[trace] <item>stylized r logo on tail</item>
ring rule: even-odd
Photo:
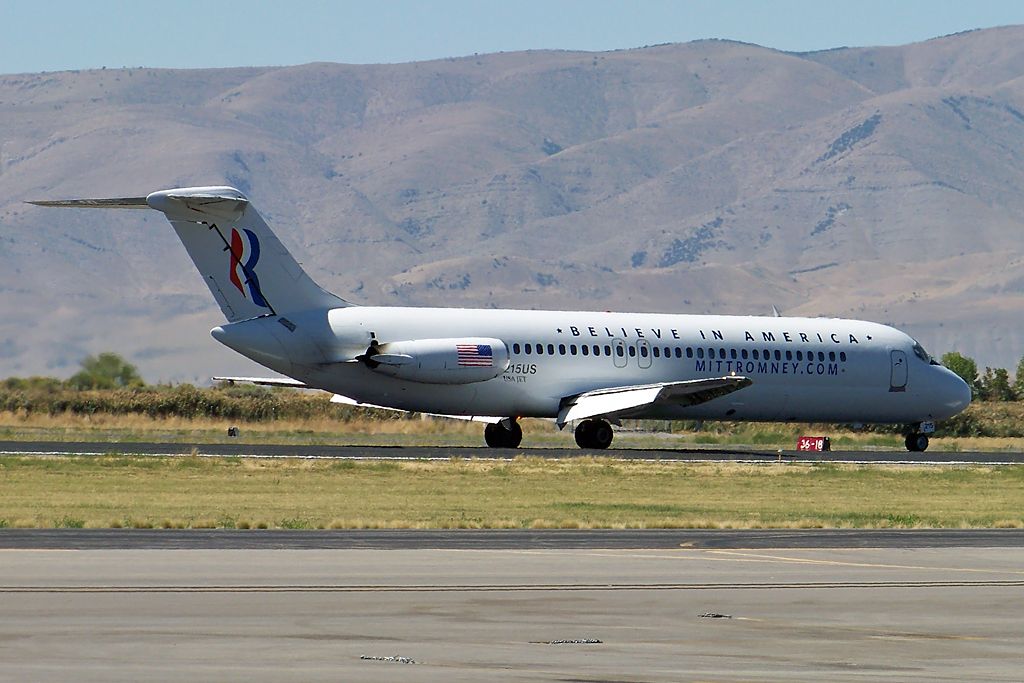
[[[245,298],[247,286],[253,304],[258,306],[270,308],[262,294],[257,276],[254,269],[260,258],[260,246],[258,238],[251,230],[243,228],[241,234],[237,229],[232,228],[230,244],[230,281]]]

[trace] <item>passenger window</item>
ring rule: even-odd
[[[823,352],[819,351],[818,354],[818,358],[819,362],[824,362],[825,358],[825,356]]]
[[[577,355],[577,349],[576,345],[573,344],[569,346],[570,354],[573,356]]]
[[[547,351],[548,355],[555,355],[555,349],[553,344],[548,344],[547,347]]]
[[[802,351],[798,350],[797,352],[796,350],[796,357],[797,361],[802,361],[803,358],[801,357],[803,356]]]
[[[693,353],[693,348],[691,347],[687,347],[686,350],[686,357],[689,358],[693,358],[694,354]]]
[[[624,347],[622,346],[617,346],[616,349],[616,353],[618,357],[624,357]]]
[[[829,354],[829,358],[830,362],[835,362],[836,358],[836,355],[834,351],[830,351]]]
[[[634,346],[629,346],[629,356],[631,357],[635,357],[636,355],[636,347]]]
[[[777,361],[781,360],[782,356],[781,351],[777,349],[776,349],[774,353],[775,359]]]
[[[566,346],[563,344],[559,344],[559,348],[558,346],[560,356],[561,355],[565,355],[566,353]]]
[[[581,345],[580,349],[583,356],[588,356],[589,354],[589,346],[587,345]]]
[[[727,355],[725,350],[726,349],[723,348],[719,349],[719,358],[721,359],[725,359]]]
[[[752,352],[752,356],[754,360],[759,360],[759,352],[757,349],[753,349]]]
[[[605,355],[610,357],[612,354],[611,348],[609,345],[605,345],[604,348],[604,353]]]
[[[652,350],[655,358],[660,358],[660,351],[659,347],[654,346]]]
[[[544,351],[543,344],[536,344],[535,348],[536,350],[536,354],[539,355],[543,355]]]
[[[737,352],[735,348],[731,349],[730,350],[730,358],[734,360],[738,358]]]
[[[708,352],[708,358],[710,359],[714,359],[715,357],[715,349],[709,347]]]
[[[640,349],[640,353],[642,357],[647,358],[649,354],[647,346],[641,346]]]
[[[793,360],[793,356],[792,351],[788,350],[785,352],[786,360],[789,361]]]
[[[514,343],[512,349],[513,349],[513,353],[517,354],[521,352],[521,348],[519,343]]]
[[[748,359],[748,350],[746,349],[741,349],[741,358],[744,360]]]
[[[601,348],[599,345],[595,344],[592,348],[593,348],[593,355],[596,356],[600,356],[601,354]]]
[[[847,361],[847,357],[845,353],[846,352],[840,352],[840,361],[845,362]]]
[[[682,358],[682,350],[679,346],[674,348],[675,356],[677,359]]]
[[[697,347],[697,356],[700,360],[704,358],[704,349],[699,347],[698,349]]]
[[[531,353],[531,344],[527,342],[524,346],[524,351],[526,355],[530,355]]]

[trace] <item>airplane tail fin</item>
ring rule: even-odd
[[[318,286],[303,270],[243,194],[231,187],[199,187],[158,191],[145,197],[102,199],[84,199],[29,202],[41,206],[100,208],[157,209],[165,214],[229,322],[234,322],[270,314],[280,314],[318,308],[335,308],[352,305]]]

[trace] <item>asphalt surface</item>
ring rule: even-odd
[[[124,681],[333,682],[479,683],[483,681],[587,682],[769,681],[774,682],[1020,681],[1024,633],[1020,626],[1020,596],[1024,581],[1024,548],[673,549],[170,550],[2,550],[0,558],[0,681],[107,683]]]
[[[452,457],[510,459],[520,455],[553,459],[597,455],[625,460],[747,462],[786,460],[812,462],[887,463],[940,463],[1024,464],[1024,453],[996,452],[953,452],[931,451],[923,453],[911,453],[903,451],[836,451],[817,453],[799,453],[792,451],[717,448],[685,449],[611,449],[604,451],[592,451],[573,448],[543,448],[493,449],[485,447],[340,446],[334,445],[295,445],[228,443],[206,444],[138,442],[0,441],[0,454],[44,455],[105,454],[109,453],[166,456],[191,455],[193,447],[200,456],[365,459],[448,459]]]
[[[590,550],[729,549],[787,548],[792,549],[867,548],[913,549],[944,548],[1024,548],[1024,529],[842,530],[826,529],[788,530],[390,530],[221,530],[49,529],[0,529],[0,549],[125,550],[161,549],[166,550],[343,550],[358,549],[391,550]]]

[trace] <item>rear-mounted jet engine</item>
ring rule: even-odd
[[[498,338],[449,338],[427,339],[381,343],[374,342],[360,358],[369,367],[375,371],[403,380],[425,383],[450,384],[466,384],[490,380],[502,374],[509,365],[509,353],[505,344]]]

